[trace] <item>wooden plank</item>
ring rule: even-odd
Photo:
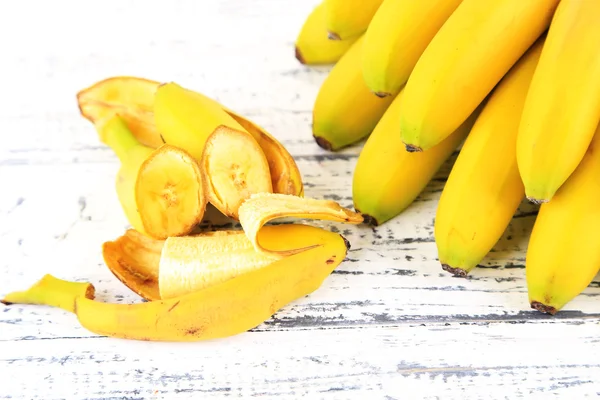
[[[500,242],[483,264],[488,267],[476,269],[468,279],[455,278],[442,271],[437,260],[432,226],[436,203],[448,169],[448,163],[413,205],[397,218],[378,228],[314,221],[305,222],[341,232],[352,244],[348,257],[315,293],[286,307],[257,330],[292,330],[326,326],[383,326],[401,324],[434,324],[446,322],[484,323],[501,320],[518,321],[549,318],[529,309],[524,271],[524,251],[535,215],[535,208],[525,203]],[[140,300],[110,274],[102,261],[101,244],[122,234],[127,225],[113,190],[116,162],[97,163],[19,166],[3,166],[2,186],[13,188],[0,202],[2,252],[5,256],[0,262],[1,291],[17,290],[27,286],[47,272],[69,279],[88,280],[96,285],[101,300],[135,302]],[[79,328],[75,320],[59,310],[15,306],[3,309],[0,320],[0,340],[11,340],[26,337],[48,338],[89,336],[88,332]],[[305,156],[297,160],[307,182],[306,195],[318,198],[332,198],[347,206],[352,207],[350,182],[353,165],[352,157]],[[600,283],[596,281],[553,319],[576,318],[599,318],[597,298],[600,294]]]
[[[207,399],[230,397],[295,399],[303,397],[324,399],[405,398],[547,398],[551,395],[572,398],[594,397],[600,394],[598,328],[597,322],[578,320],[567,324],[545,324],[538,323],[473,325],[451,324],[433,327],[399,327],[247,333],[234,338],[201,343],[182,344],[135,342],[100,338],[75,340],[65,339],[0,342],[0,368],[4,380],[0,398],[47,399],[71,398],[94,399],[188,398],[195,395]]]

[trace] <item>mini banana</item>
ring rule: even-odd
[[[376,225],[380,225],[401,213],[415,200],[442,165],[465,138],[470,130],[478,111],[469,118],[451,135],[446,139],[426,152],[415,153],[407,152],[399,136],[394,133],[398,130],[398,121],[397,116],[404,105],[404,91],[401,91],[379,122],[360,153],[353,175],[352,187],[353,199],[355,209],[363,214],[366,222]]]
[[[140,166],[136,180],[135,189],[135,201],[146,233],[153,238],[164,239],[173,236],[180,236],[189,234],[202,220],[206,207],[207,201],[206,187],[199,164],[190,154],[179,148],[165,144],[153,152]]]
[[[356,37],[364,33],[367,29],[370,22],[383,0],[324,0],[326,27],[328,34],[330,40],[344,40]]]
[[[362,35],[332,69],[320,88],[313,109],[313,135],[318,145],[326,150],[335,151],[356,143],[370,134],[379,120],[393,100],[393,96],[380,98],[369,90],[364,81],[361,68],[362,47],[364,40]]]
[[[405,93],[405,105],[400,114],[400,134],[409,151],[424,151],[439,143],[458,127],[481,103],[506,73],[548,27],[559,0],[536,0],[532,1],[514,0],[463,0],[436,34],[416,64],[406,84]]]
[[[325,5],[321,2],[312,10],[303,24],[297,37],[295,43],[295,53],[296,57],[300,63],[308,65],[314,65],[333,64],[338,61],[358,38],[358,37],[345,40],[328,40],[325,22]]]
[[[526,257],[526,275],[529,300],[531,307],[545,313],[554,314],[582,292],[591,282],[600,268],[600,184],[598,171],[600,171],[600,124],[596,130],[591,143],[584,157],[576,169],[556,193],[551,201],[541,205],[529,242]]]
[[[109,146],[116,154],[121,164],[118,171],[115,182],[115,187],[118,199],[124,213],[128,221],[134,228],[140,232],[146,233],[142,220],[137,208],[135,196],[135,187],[138,173],[142,165],[152,154],[154,149],[142,144],[137,140],[129,129],[125,121],[119,115],[115,115],[104,120],[96,120],[96,128],[101,141]]]
[[[397,94],[404,85],[422,53],[440,28],[456,8],[463,0],[384,0],[372,20],[365,34],[365,42],[363,48],[362,69],[365,82],[369,89],[381,97]]]
[[[480,263],[501,237],[524,197],[524,189],[517,166],[516,155],[516,141],[519,124],[527,92],[544,44],[544,37],[541,37],[513,67],[493,91],[469,134],[452,169],[439,200],[435,221],[435,237],[439,259],[443,269],[458,276],[465,276]]]
[[[565,181],[575,169],[585,154],[600,119],[600,2],[581,0],[561,0],[548,32],[548,37],[532,82],[523,113],[517,144],[517,158],[519,170],[524,183],[527,197],[535,204],[550,201],[556,191]]]

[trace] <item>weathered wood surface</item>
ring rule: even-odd
[[[596,281],[554,318],[529,310],[524,272],[524,253],[537,208],[524,203],[502,239],[480,267],[466,279],[451,277],[440,269],[432,234],[436,203],[453,160],[449,161],[413,205],[397,218],[378,228],[312,221],[308,223],[340,230],[353,244],[348,257],[316,292],[287,306],[250,332],[222,340],[193,344],[139,343],[99,337],[80,327],[73,315],[51,308],[15,306],[0,308],[0,398],[46,399],[265,398],[389,399],[412,398],[546,398],[553,393],[569,399],[600,396],[600,301],[600,282]],[[293,42],[299,26],[316,1],[241,0],[85,2],[61,0],[9,2],[0,4],[0,44],[4,79],[0,107],[0,188],[0,294],[26,287],[47,271],[63,278],[93,281],[102,301],[139,302],[104,266],[100,245],[122,234],[127,225],[113,190],[118,161],[109,149],[99,143],[90,124],[79,116],[74,97],[77,90],[111,75],[128,74],[184,84],[214,97],[266,127],[285,144],[296,159],[305,179],[307,196],[333,199],[351,207],[351,177],[360,145],[332,155],[316,147],[310,136],[311,105],[328,68],[303,68],[293,57]]]

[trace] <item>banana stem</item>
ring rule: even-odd
[[[108,119],[97,123],[96,127],[101,141],[113,149],[120,161],[124,164],[127,160],[129,151],[134,148],[141,145],[139,141],[135,137],[122,118],[118,115],[114,115]]]
[[[75,313],[75,298],[83,296],[89,299],[93,299],[95,295],[95,289],[93,285],[89,283],[67,281],[59,279],[47,273],[45,276],[27,290],[9,293],[0,302],[6,305],[15,304],[28,304],[45,305],[54,307],[58,307],[70,312]]]

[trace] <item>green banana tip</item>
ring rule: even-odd
[[[442,269],[445,271],[450,273],[457,277],[461,277],[463,278],[467,276],[468,275],[468,271],[464,269],[451,267],[450,265],[442,263]]]
[[[546,305],[538,301],[531,301],[530,305],[532,309],[534,309],[540,312],[547,314],[554,315],[556,314],[558,310],[554,307],[552,306]]]

